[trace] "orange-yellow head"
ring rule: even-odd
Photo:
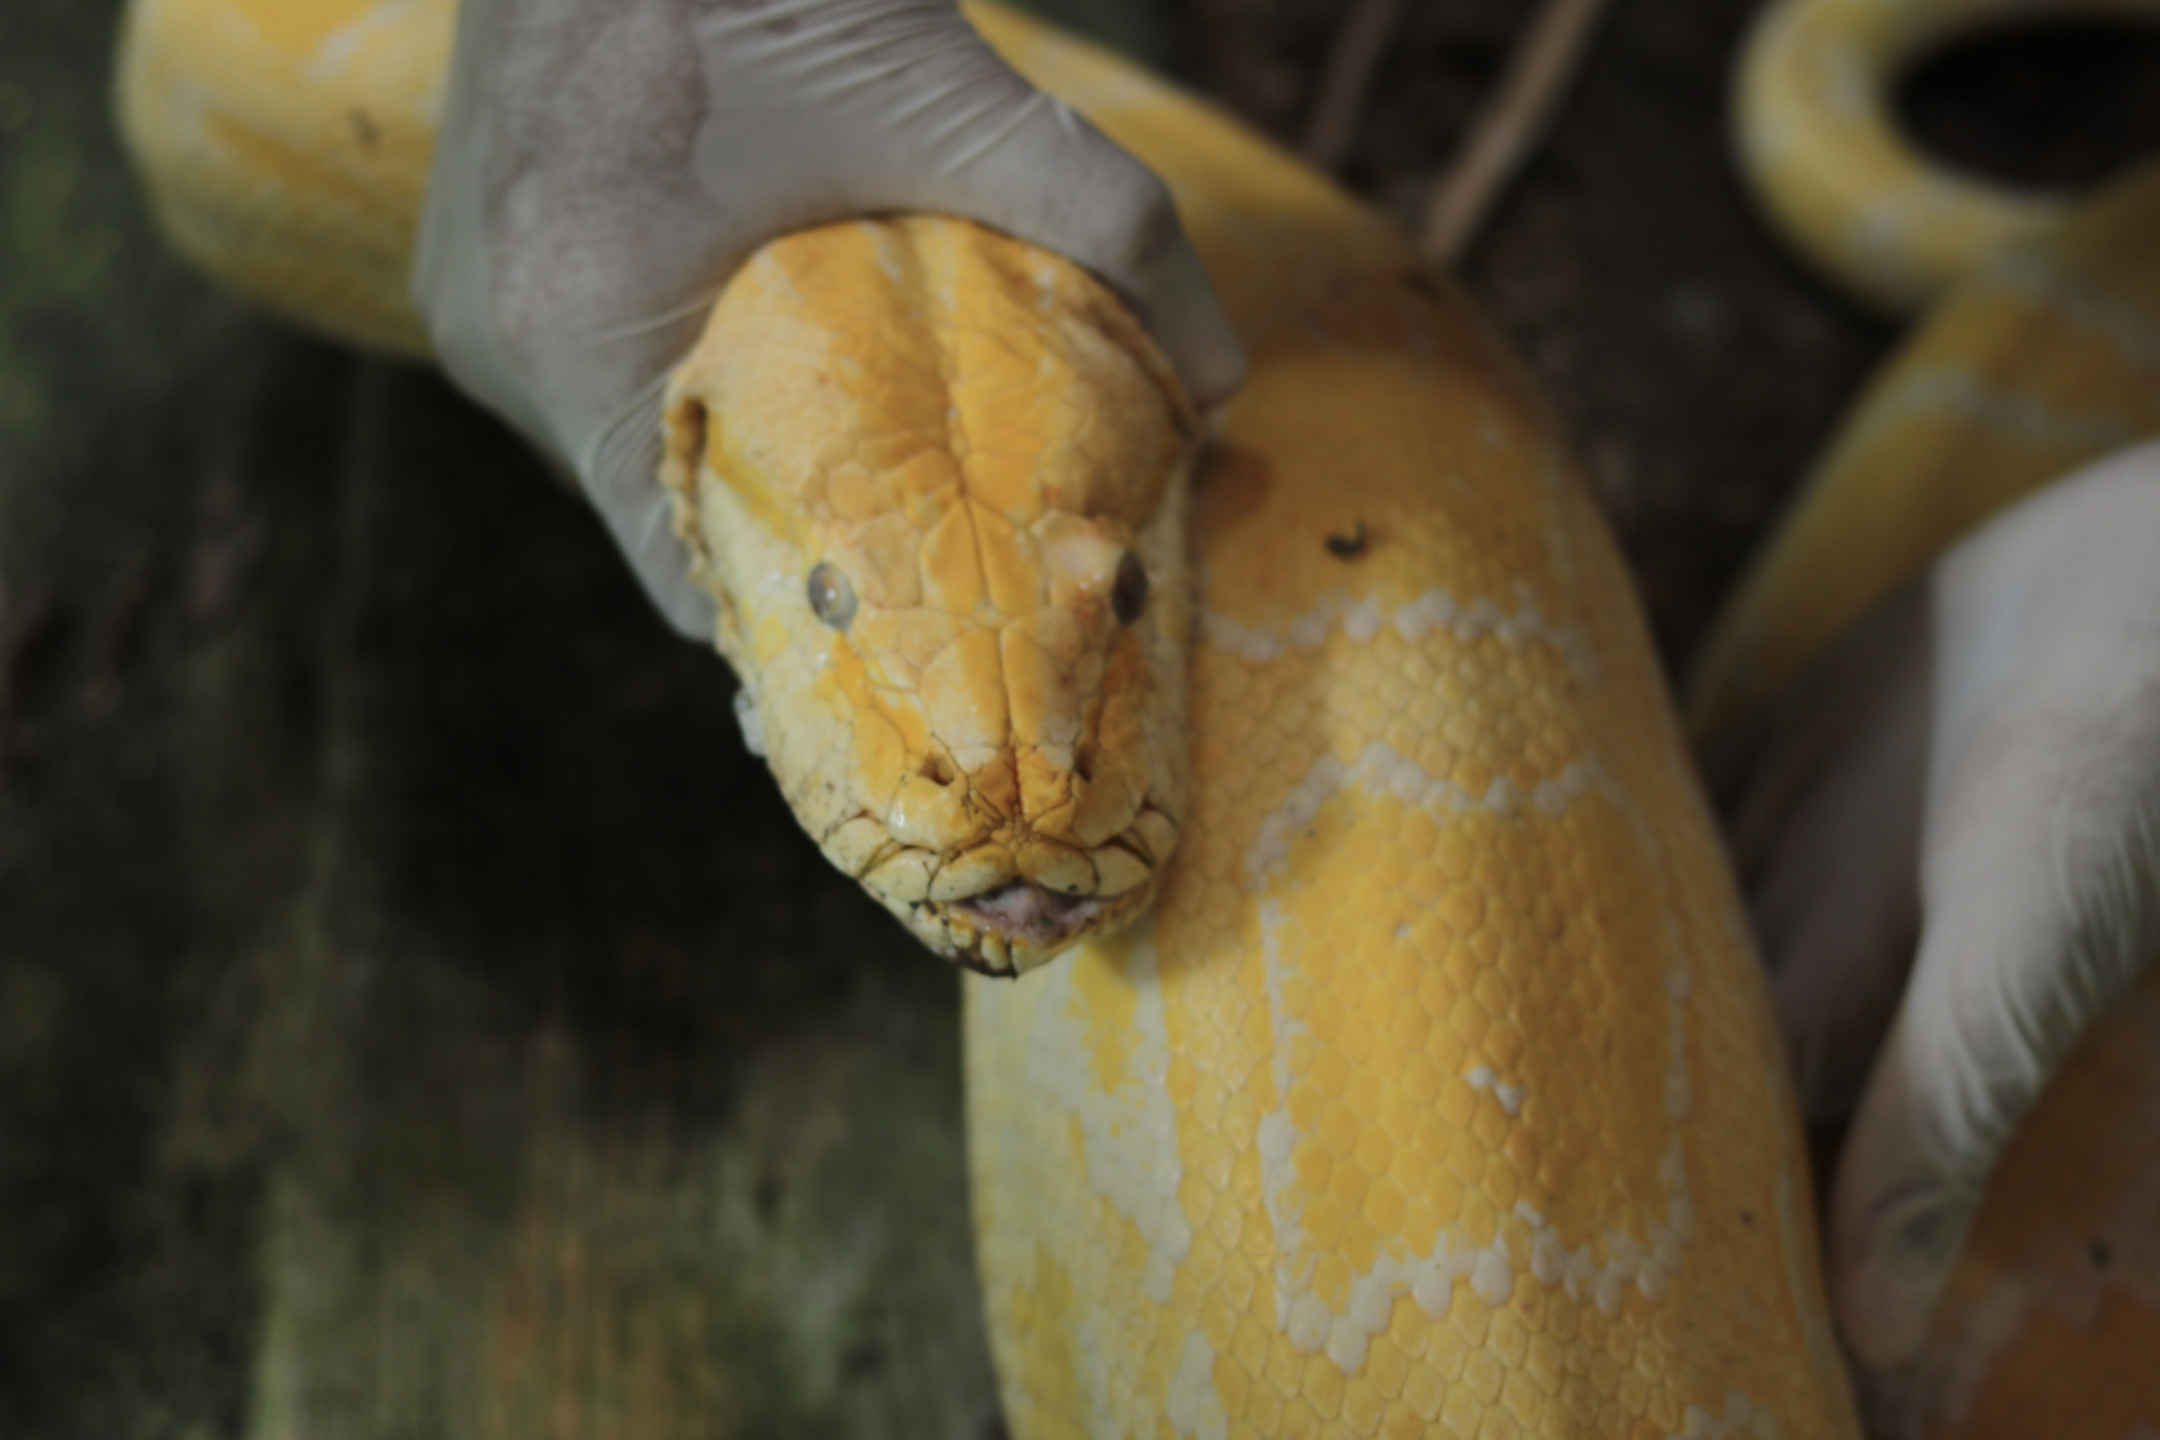
[[[1015,974],[1146,910],[1176,837],[1186,784],[1185,672],[1192,603],[1184,522],[1195,419],[1169,367],[1118,298],[1074,264],[966,221],[920,217],[829,225],[770,243],[732,279],[669,395],[667,478],[702,580],[720,603],[719,645],[740,675],[746,734],[762,748],[798,817],[823,850],[937,951],[978,969]]]

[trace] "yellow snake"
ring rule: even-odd
[[[2025,495],[2104,453],[2160,432],[2160,165],[2148,165],[2087,202],[2011,193],[1930,165],[1888,125],[1885,99],[1898,66],[1948,36],[2031,14],[2160,18],[2160,4],[1927,0],[1888,5],[1858,0],[1783,0],[1761,16],[1741,71],[1740,146],[1765,207],[1804,254],[1864,299],[1899,310],[1940,295],[1844,420],[1777,532],[1748,568],[1707,644],[1690,689],[1689,725],[1706,745],[1750,723],[1843,630],[1958,539]],[[2082,1042],[2014,1139],[1994,1175],[1922,1354],[1899,1374],[1870,1378],[1871,1419],[1883,1434],[2011,1440],[2149,1440],[2160,1433],[2160,966]]]
[[[1414,265],[1403,237],[1276,150],[1122,62],[985,4],[970,13],[1000,51],[1161,173],[1252,355],[1251,378],[1192,467],[1189,540],[1179,502],[1194,425],[1147,341],[1099,286],[1066,263],[959,221],[921,217],[836,226],[775,241],[731,285],[671,392],[668,484],[725,618],[719,642],[755,696],[776,770],[813,834],[933,945],[1027,975],[968,983],[968,1117],[982,1286],[1007,1409],[1015,1435],[1843,1436],[1856,1430],[1816,1280],[1813,1227],[1777,1045],[1740,915],[1615,553],[1539,405],[1452,287]],[[136,0],[121,73],[126,127],[174,239],[223,277],[319,327],[364,343],[418,348],[403,289],[450,30],[450,0]],[[1754,704],[1870,598],[1870,586],[1823,583],[1864,534],[1884,589],[1950,535],[1932,501],[1900,530],[1892,487],[1820,484],[1723,631],[1699,713]],[[2090,1348],[1988,1289],[2073,1201],[2049,1190],[2070,1161],[2107,1176],[2096,1130],[2071,1126],[2012,1155],[1944,1315],[2025,1368],[2012,1390],[1934,1385],[1970,1414],[2090,1399],[2060,1388]],[[992,887],[1020,878],[1105,899],[1073,953],[953,909],[937,878],[966,854]],[[1994,302],[1955,300],[1920,341],[1968,364],[2029,353],[1989,305],[2055,305],[2020,280]],[[1927,397],[1965,394],[1952,381],[1863,413],[1856,442],[1942,454]],[[1007,639],[1034,625],[1056,672],[1030,731]],[[983,325],[1047,377],[1016,407],[1004,358],[968,350]],[[1129,624],[1114,593],[1128,552],[1149,571],[1148,630]],[[976,599],[948,633],[909,632],[937,586]],[[2084,1054],[2045,1104],[2104,1110]],[[932,668],[950,658],[957,711],[993,676],[976,713],[941,717]],[[889,802],[901,786],[960,813],[911,823]],[[839,567],[856,604],[844,629],[820,615],[840,593],[824,565]],[[934,539],[957,512],[977,519],[970,544]],[[2058,328],[2107,348],[2073,304]]]

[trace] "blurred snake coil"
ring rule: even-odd
[[[731,281],[671,390],[666,485],[723,618],[717,641],[757,700],[768,753],[806,829],[932,947],[1023,976],[967,979],[968,1124],[981,1282],[1009,1423],[1015,1436],[1850,1436],[1858,1427],[1821,1298],[1805,1166],[1777,1040],[1741,913],[1616,551],[1537,397],[1450,283],[1418,266],[1404,237],[1295,161],[1126,62],[985,3],[969,16],[1014,67],[1079,110],[1163,176],[1250,352],[1250,379],[1190,464],[1193,421],[1158,355],[1105,289],[1067,262],[960,220],[919,216],[831,226],[774,240]],[[124,129],[174,243],[225,281],[331,336],[408,354],[425,349],[405,288],[455,14],[452,0],[133,0],[119,74]],[[955,913],[935,823],[917,844],[897,792],[965,799],[950,821],[973,874],[1155,900],[1052,962]],[[1793,580],[1750,588],[1727,625],[1752,697],[1773,692],[1759,637],[1801,634],[1776,654],[1797,657],[1844,621],[1802,570],[1847,559],[1781,543]],[[1945,1325],[1989,1301],[1991,1236],[2038,1234],[2062,1201],[2021,1150],[1991,1200]],[[1155,581],[1141,626],[1114,593],[1118,556],[1140,553]],[[2056,1397],[2082,1358],[2074,1338],[2045,1351],[2026,1393]],[[830,619],[835,590],[822,546],[845,555],[845,628]],[[2079,1165],[2106,1170],[2097,1130],[2069,1127]],[[1998,319],[1944,340],[1958,355],[2016,326]],[[1887,568],[1949,537],[1908,527]],[[1136,765],[1096,786],[1098,761],[1121,745]],[[1041,390],[1015,390],[1016,355]]]

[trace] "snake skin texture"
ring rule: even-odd
[[[1852,138],[1819,125],[1821,115],[1862,109],[1829,70],[1793,68],[1781,48],[1803,33],[1820,54],[1859,53],[1875,43],[1896,8],[1797,0],[1766,12],[1743,74],[1742,111],[1756,130],[1813,131],[1815,178],[1779,168],[1786,156],[1756,143],[1745,147],[1754,184],[1789,241],[1828,274],[1866,291],[1840,241],[1874,222],[1875,254],[1950,286],[1874,378],[1840,427],[1783,523],[1748,568],[1705,648],[1689,692],[1688,723],[1703,744],[1747,726],[1845,629],[1957,541],[2024,496],[2109,451],[2160,434],[2160,166],[2148,165],[2078,206],[2054,201],[2019,226],[1972,231],[1962,279],[1920,234],[1912,248],[1866,199],[1883,175],[1854,158],[1844,200],[1809,191]],[[2153,1440],[2160,1430],[2160,1092],[2160,966],[2088,1033],[2021,1127],[1992,1177],[1922,1354],[1897,1374],[1868,1377],[1870,1419],[1876,1434],[1962,1440]],[[1987,7],[1991,15],[2154,14],[2150,6],[2033,4]],[[1973,18],[1974,6],[1916,6],[1895,25]],[[1995,207],[1974,181],[1944,181]],[[1815,206],[1806,225],[1791,220],[1798,204]]]
[[[1404,237],[1277,150],[1131,66],[988,5],[970,14],[1015,66],[1078,108],[1163,175],[1249,349],[1252,374],[1195,471],[1190,791],[1179,842],[1150,919],[1014,980],[968,979],[968,1121],[981,1279],[1012,1434],[1027,1440],[1059,1436],[1842,1437],[1857,1431],[1820,1291],[1804,1160],[1775,1033],[1740,911],[1616,550],[1534,394],[1455,289],[1415,263]],[[375,0],[136,0],[123,67],[124,113],[160,208],[189,251],[235,284],[357,339],[408,334],[399,296],[363,265],[386,237],[409,236],[430,110],[419,77],[441,71],[449,5]],[[395,86],[340,67],[341,36],[404,34]],[[321,104],[361,108],[376,146],[349,119],[295,111],[319,81]],[[285,77],[222,90],[212,79],[252,65]],[[715,353],[738,335],[724,297],[705,347]],[[991,236],[1014,268],[1065,264]],[[887,293],[890,319],[923,302]],[[819,232],[779,243],[829,251]]]

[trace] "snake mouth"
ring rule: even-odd
[[[889,829],[870,813],[858,812],[827,831],[821,848],[936,954],[978,973],[1008,978],[1027,973],[1085,941],[1115,933],[1149,910],[1178,837],[1178,823],[1152,801],[1143,805],[1131,825],[1104,843],[1085,849],[1064,838],[996,836],[948,854],[896,842]]]
[[[1086,937],[1115,929],[1144,909],[1152,898],[1153,883],[1115,897],[1064,894],[1031,881],[1012,879],[972,897],[940,905],[947,945],[941,948],[962,967],[993,977],[1011,978],[1042,965]]]
[[[1062,947],[1102,918],[1111,907],[1099,896],[1062,894],[1030,881],[1015,880],[951,905],[951,910],[972,922],[979,929],[999,934],[1009,942],[1033,949],[1051,950]]]

